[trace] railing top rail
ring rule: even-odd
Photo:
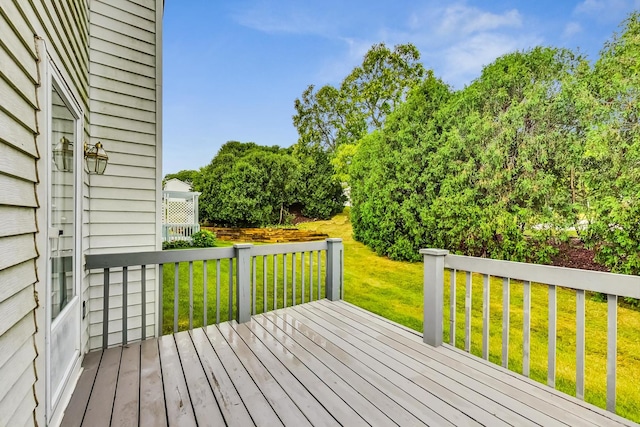
[[[134,266],[208,260],[235,258],[235,247],[225,247],[223,248],[213,248],[139,252],[108,254],[99,254],[85,255],[85,270]],[[323,241],[296,243],[262,245],[258,246],[250,245],[250,256],[278,255],[288,253],[327,250],[328,241],[340,241],[340,239],[330,239]]]
[[[128,266],[148,265],[181,262],[222,259],[232,258],[236,255],[233,247],[225,247],[223,248],[211,248],[159,251],[107,254],[98,254],[86,255],[85,260],[85,269],[89,270],[94,269],[123,267]]]
[[[494,276],[558,286],[581,290],[597,292],[625,297],[640,298],[640,276],[619,274],[578,269],[533,264],[456,255],[445,255],[445,268],[474,272]]]
[[[327,249],[327,241],[313,241],[311,242],[293,243],[273,244],[254,246],[251,249],[251,256],[260,256],[277,254],[325,250]]]

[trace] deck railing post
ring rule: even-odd
[[[435,347],[442,345],[443,337],[443,314],[444,292],[444,260],[449,251],[441,249],[421,249],[420,252],[424,257],[424,326],[423,341],[428,344]]]
[[[251,249],[253,244],[234,244],[234,248],[236,252],[236,309],[238,323],[244,323],[249,321],[251,317]]]
[[[343,255],[343,246],[342,239],[338,238],[330,238],[326,240],[327,244],[326,277],[326,298],[332,301],[340,300],[341,296],[341,289],[343,282],[343,277],[342,264],[341,260]]]

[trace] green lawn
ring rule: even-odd
[[[346,213],[338,215],[331,220],[301,224],[300,228],[327,233],[330,237],[342,237],[344,245],[345,300],[418,331],[422,331],[422,264],[394,261],[378,256],[365,246],[353,240],[351,224]],[[637,378],[640,368],[640,313],[626,308],[618,308],[617,413],[634,421],[640,422],[640,388]],[[606,404],[606,303],[586,300],[586,400],[601,407]],[[557,289],[557,356],[556,387],[563,392],[575,395],[575,292],[564,289]],[[532,285],[531,350],[530,372],[533,379],[546,383],[547,373],[547,335],[548,291],[546,286]],[[522,370],[523,291],[521,283],[511,282],[509,368],[517,372]],[[501,364],[502,334],[502,279],[493,279],[491,285],[490,361]],[[482,278],[474,276],[472,314],[472,354],[481,355],[482,320]],[[188,263],[181,263],[179,267],[179,329],[188,329],[189,315]],[[164,333],[173,331],[173,265],[164,265]],[[193,327],[203,325],[203,273],[202,262],[195,262],[194,267],[194,288]],[[457,280],[457,305],[456,346],[464,348],[464,278],[461,272]],[[227,320],[229,313],[229,266],[226,260],[220,264],[220,320]],[[211,261],[207,263],[208,287],[208,323],[215,322],[217,308],[214,298],[216,290],[216,263]],[[257,266],[257,313],[263,312],[262,258],[259,256]],[[273,280],[272,257],[268,257],[267,280],[267,295],[268,309],[273,309]],[[283,307],[282,257],[278,256],[277,307]],[[445,289],[444,341],[449,341],[449,285]],[[301,269],[299,255],[297,261],[297,302],[301,300]],[[288,289],[288,305],[291,305],[291,255],[287,261]],[[314,300],[317,295],[316,258],[314,257]],[[306,298],[308,301],[308,256],[306,261]],[[444,278],[449,284],[449,275]]]
[[[215,323],[218,318],[222,321],[228,320],[231,306],[231,317],[235,316],[235,299],[233,294],[229,296],[229,260],[214,261],[207,261],[207,324]],[[163,333],[170,333],[174,331],[175,264],[164,264],[163,269]],[[189,294],[189,263],[184,262],[179,264],[178,271],[179,282],[178,291],[178,330],[185,330],[189,328],[190,299]],[[195,261],[193,265],[193,297],[192,326],[197,327],[204,325],[204,270],[202,261]],[[313,272],[311,288],[309,273],[309,256],[305,256],[305,265],[304,300],[308,302],[311,296],[314,300],[318,299],[317,253],[314,252],[312,268]],[[264,313],[264,272],[263,257],[257,257],[256,270],[256,313]],[[283,274],[283,255],[277,255],[276,308],[282,308],[285,303],[285,288]],[[268,256],[266,275],[267,310],[274,310],[274,287],[273,256]],[[297,304],[302,301],[302,260],[299,253],[296,257],[296,281],[295,295]],[[291,305],[293,296],[292,275],[293,275],[292,256],[287,255],[287,274],[286,305]],[[325,271],[324,253],[321,257],[321,266],[320,277],[324,277]],[[219,241],[216,246],[232,246],[232,243]],[[320,280],[320,295],[324,295],[324,281]],[[232,277],[235,284],[235,261],[232,265]],[[218,283],[218,267],[219,269],[219,286]]]
[[[422,264],[393,261],[377,255],[365,246],[353,240],[351,225],[346,214],[341,214],[331,220],[301,224],[300,228],[327,233],[332,237],[342,237],[344,242],[345,300],[418,331],[422,331]],[[626,308],[618,308],[617,413],[640,423],[640,386],[637,379],[640,368],[640,313]],[[586,323],[585,400],[601,407],[606,406],[606,346],[607,304],[588,300],[586,304]],[[557,354],[556,387],[562,391],[575,396],[575,292],[565,289],[557,289]],[[530,372],[533,379],[546,383],[547,373],[548,287],[541,285],[532,285],[531,350]],[[522,373],[523,285],[512,281],[511,290],[509,345],[509,369]],[[490,361],[501,364],[502,336],[502,279],[492,279],[491,287]],[[473,277],[472,328],[472,354],[481,355],[482,323],[482,276]],[[459,273],[457,284],[456,347],[464,348],[464,275]],[[445,341],[449,341],[449,277],[447,273],[445,291]]]

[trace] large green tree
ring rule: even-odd
[[[343,201],[341,185],[333,178],[334,174],[325,152],[318,150],[308,152],[303,155],[299,153],[293,154],[293,148],[284,149],[276,146],[266,147],[255,144],[232,141],[223,145],[210,164],[201,169],[199,176],[195,183],[195,188],[202,193],[200,200],[200,216],[203,221],[225,226],[236,226],[247,227],[283,223],[286,219],[290,207],[296,204],[300,206],[304,215],[322,218],[327,218],[341,209]]]
[[[400,44],[391,49],[383,43],[372,46],[365,55],[361,64],[353,69],[343,80],[339,87],[326,85],[317,90],[312,84],[304,91],[301,97],[294,102],[296,113],[293,117],[293,122],[299,134],[298,145],[306,147],[319,146],[332,155],[332,162],[340,178],[344,181],[349,181],[348,169],[358,141],[369,132],[381,128],[387,115],[393,111],[405,98],[410,89],[420,82],[424,75],[424,68],[420,61],[420,53],[413,44]]]
[[[615,271],[640,275],[640,229],[638,223],[640,213],[640,12],[634,12],[622,23],[622,31],[606,43],[586,85],[590,92],[584,103],[583,116],[586,138],[583,156],[584,184],[588,194],[587,217],[589,224],[587,231],[587,240],[597,251],[597,258]]]
[[[480,77],[469,86],[451,96],[433,76],[429,76],[418,91],[412,92],[407,101],[389,116],[383,129],[364,139],[352,165],[353,224],[355,236],[380,252],[395,258],[417,259],[418,249],[425,246],[443,247],[459,253],[520,260],[548,259],[550,247],[545,244],[550,237],[559,238],[574,218],[571,202],[570,171],[577,158],[574,151],[577,118],[573,105],[564,98],[563,88],[582,61],[567,51],[549,48],[537,48],[526,52],[517,52],[503,56],[485,68]]]

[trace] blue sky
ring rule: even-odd
[[[328,0],[319,1],[269,0],[236,0],[232,1],[204,0],[167,0],[165,4],[164,27],[164,60],[163,173],[172,173],[184,169],[197,169],[209,163],[222,144],[229,140],[250,141],[265,145],[289,146],[297,141],[297,134],[292,122],[294,101],[308,85],[338,84],[360,61],[372,44],[382,42],[390,46],[409,42],[415,44],[421,52],[424,65],[454,88],[462,88],[478,76],[483,66],[505,53],[541,45],[564,47],[578,50],[595,61],[600,50],[630,11],[640,8],[640,0],[568,0],[508,1],[504,0],[430,1],[396,0],[392,1]]]

